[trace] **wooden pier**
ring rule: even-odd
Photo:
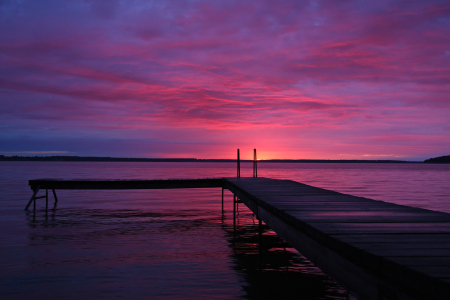
[[[48,190],[53,190],[56,205],[56,189],[152,189],[220,187],[229,190],[235,195],[234,207],[241,201],[261,220],[322,270],[351,291],[359,299],[450,299],[450,214],[388,203],[344,194],[315,187],[288,180],[254,178],[228,178],[173,180],[64,180],[42,179],[28,181],[34,193],[25,210],[33,203],[35,208],[38,189],[46,189],[46,208],[48,204]]]
[[[43,179],[29,180],[29,184],[34,193],[25,208],[26,211],[33,202],[35,210],[36,199],[42,198],[46,198],[46,208],[48,208],[48,190],[52,190],[55,202],[54,203],[54,207],[56,207],[58,201],[55,190],[57,189],[72,190],[121,190],[144,189],[167,189],[190,188],[200,188],[223,187],[223,178],[209,178],[205,179],[179,179],[157,180],[109,180],[87,179],[73,179],[69,180],[53,179]],[[46,195],[38,197],[36,196],[39,190],[46,190]]]

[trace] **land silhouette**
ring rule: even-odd
[[[450,163],[450,155],[446,155],[448,156],[443,156],[427,159],[423,162],[426,163],[446,163],[446,164]]]

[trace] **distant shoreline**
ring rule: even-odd
[[[54,161],[77,162],[236,162],[236,159],[207,159],[185,158],[128,158],[106,157],[91,157],[69,156],[8,156],[0,155],[0,161]],[[282,159],[272,159],[268,160],[258,160],[258,163],[425,163],[422,161],[387,160],[340,160],[300,159],[296,160]],[[241,162],[252,162],[252,160],[241,160]]]

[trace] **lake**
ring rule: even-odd
[[[56,210],[45,211],[44,199],[37,200],[37,212],[22,211],[32,194],[27,180],[41,178],[151,179],[225,177],[235,177],[236,163],[194,162],[190,163],[84,162],[0,162],[0,226],[0,293],[4,299],[21,299],[30,297],[76,299],[84,298],[177,299],[347,299],[348,292],[327,276],[265,226],[261,238],[258,234],[258,222],[251,212],[240,204],[235,235],[233,229],[232,206],[232,194],[225,191],[225,213],[221,212],[221,189],[144,190],[122,191],[56,191],[59,201]],[[450,165],[429,164],[311,163],[271,163],[258,164],[258,176],[293,180],[319,187],[363,197],[450,213]],[[241,177],[252,175],[252,163],[242,162]]]

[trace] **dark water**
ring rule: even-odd
[[[256,299],[346,299],[348,293],[266,227],[259,228],[257,221],[244,205],[240,205],[236,231],[233,230],[231,193],[225,192],[225,214],[221,212],[221,189],[202,189],[127,191],[57,191],[59,200],[57,209],[45,212],[43,200],[38,200],[37,212],[24,212],[23,208],[32,195],[26,181],[37,178],[145,178],[195,178],[235,176],[235,165],[227,163],[106,163],[37,162],[0,162],[0,201],[0,294],[2,299],[47,298],[78,299],[82,298],[179,299],[228,299],[233,298]],[[351,194],[409,205],[450,212],[450,197],[449,192],[450,166],[441,165],[323,164],[290,164],[260,163],[258,175],[275,178],[286,178]],[[252,166],[243,163],[242,176],[251,176]]]

